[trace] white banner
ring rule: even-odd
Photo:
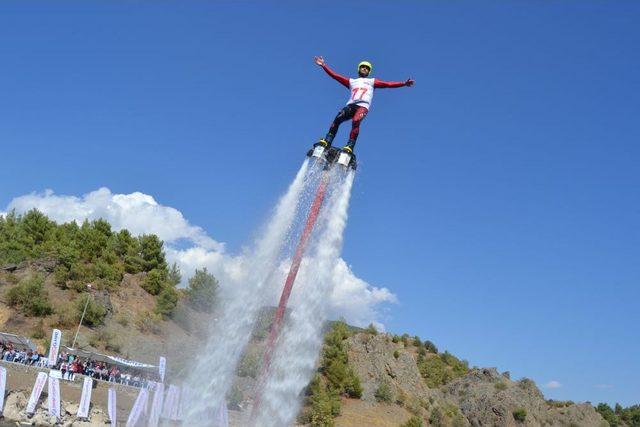
[[[126,427],[135,427],[145,410],[147,404],[148,396],[148,392],[145,388],[141,388],[127,420]]]
[[[2,414],[4,406],[5,393],[6,385],[6,370],[4,367],[0,367],[0,414]]]
[[[55,416],[59,421],[60,417],[60,392],[59,379],[55,378],[49,378],[48,387],[48,412],[50,416]]]
[[[35,412],[35,408],[37,404],[45,384],[47,380],[47,373],[43,372],[39,372],[37,377],[28,402],[26,409],[26,413],[32,414]]]
[[[50,367],[56,365],[61,339],[61,331],[57,329],[53,329],[48,358],[48,366]]]
[[[191,393],[191,389],[183,385],[180,390],[180,394],[178,407],[177,414],[177,420],[179,421],[184,420],[186,414],[188,401]]]
[[[77,418],[88,418],[90,406],[92,390],[93,383],[93,379],[90,377],[85,377],[84,379],[80,403],[77,413]]]
[[[149,418],[148,427],[158,427],[159,419],[163,404],[164,392],[164,384],[160,383],[156,383],[155,391],[154,392],[151,410]]]
[[[175,385],[171,384],[168,389],[163,407],[162,416],[163,418],[173,420],[177,420],[177,416],[179,399],[179,388]]]
[[[112,427],[116,427],[117,423],[117,415],[116,396],[116,392],[114,388],[109,388],[108,395],[108,412],[110,423]]]
[[[159,366],[158,366],[160,378],[161,378],[161,382],[164,382],[166,367],[166,358],[162,356],[160,356],[159,361]]]
[[[226,401],[224,398],[219,409],[217,418],[217,422],[216,427],[229,427],[228,418],[228,411]]]

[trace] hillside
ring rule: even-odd
[[[179,289],[180,273],[176,266],[168,267],[161,242],[155,235],[134,237],[126,231],[113,232],[104,220],[81,224],[55,224],[37,211],[32,211],[23,216],[0,217],[0,331],[31,337],[44,353],[53,327],[63,330],[63,343],[70,346],[85,305],[87,309],[76,344],[76,348],[116,355],[156,365],[160,355],[168,358],[168,375],[171,381],[178,380],[187,372],[191,360],[196,356],[215,316],[217,280],[205,270],[198,270],[186,289]],[[598,406],[597,410],[588,403],[548,401],[530,379],[512,380],[508,373],[500,373],[494,368],[470,368],[466,362],[447,352],[440,352],[434,343],[414,337],[378,333],[375,328],[359,329],[338,321],[328,324],[324,347],[318,361],[318,372],[307,388],[303,408],[298,419],[299,424],[318,426],[479,426],[483,425],[514,426],[562,425],[567,426],[640,426],[640,409]],[[265,309],[256,324],[251,342],[238,366],[236,382],[227,397],[235,419],[241,419],[251,405],[265,340],[273,314],[273,309]]]

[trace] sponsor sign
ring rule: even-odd
[[[117,419],[116,398],[116,392],[114,388],[109,388],[108,395],[108,412],[110,423],[112,427],[116,427],[117,423]]]
[[[88,418],[89,411],[92,391],[93,381],[89,376],[84,378],[80,403],[77,413],[77,418]]]
[[[60,419],[60,392],[59,379],[55,378],[49,378],[48,387],[48,412],[50,416],[54,416],[58,419]]]
[[[53,329],[51,341],[48,358],[48,366],[50,367],[56,365],[61,339],[61,331],[57,329]]]
[[[32,414],[35,412],[35,408],[37,404],[43,389],[48,377],[47,373],[43,372],[39,372],[37,377],[29,399],[26,409],[26,413]]]

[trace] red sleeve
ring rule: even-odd
[[[377,88],[395,88],[402,87],[406,85],[405,82],[391,82],[380,80],[376,78],[374,81],[374,87]]]
[[[322,67],[326,73],[341,84],[347,88],[349,88],[349,79],[346,77],[336,73],[328,67],[325,63]]]

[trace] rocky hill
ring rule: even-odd
[[[63,344],[71,344],[84,306],[87,310],[75,347],[157,365],[159,355],[168,357],[168,378],[179,378],[188,369],[190,358],[195,357],[216,314],[211,308],[215,305],[216,279],[204,270],[196,272],[187,289],[179,289],[180,272],[166,263],[161,241],[155,236],[132,237],[125,229],[115,234],[103,220],[90,223],[56,225],[35,210],[22,217],[0,217],[0,331],[31,337],[44,353],[53,327],[63,330]],[[512,380],[508,373],[500,373],[494,368],[470,368],[466,362],[447,352],[440,352],[433,343],[414,337],[377,333],[374,328],[358,329],[339,321],[328,325],[324,347],[319,357],[317,374],[306,389],[304,406],[298,419],[298,424],[316,426],[536,426],[609,426],[602,414],[614,425],[640,426],[640,408],[614,409],[602,404],[597,409],[586,403],[548,401],[530,379]],[[273,310],[266,309],[258,321],[251,342],[237,370],[237,380],[228,397],[233,419],[242,419],[242,414],[252,403],[252,394]]]

